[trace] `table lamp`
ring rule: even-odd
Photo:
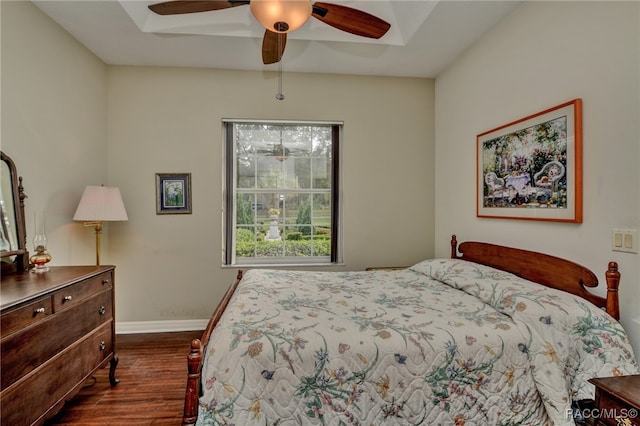
[[[100,245],[102,229],[102,223],[106,221],[127,221],[128,219],[122,198],[118,187],[92,186],[86,186],[83,194],[73,218],[76,221],[83,221],[85,227],[92,226],[95,228],[96,243],[96,265],[100,265]]]

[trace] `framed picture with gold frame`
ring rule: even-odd
[[[156,173],[156,214],[192,214],[191,199],[191,173]]]
[[[531,220],[582,223],[582,104],[581,98],[570,101],[479,134],[476,141],[477,167],[477,217],[488,218]]]

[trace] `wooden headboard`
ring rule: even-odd
[[[594,294],[588,291],[586,287],[595,288],[598,284],[598,279],[592,271],[572,261],[541,253],[487,243],[473,241],[461,243],[459,247],[455,234],[451,240],[451,257],[485,265],[509,272],[526,279],[549,287],[562,290],[579,296],[602,308],[618,321],[620,317],[618,291],[620,277],[617,262],[609,262],[606,274],[607,290],[606,298]]]

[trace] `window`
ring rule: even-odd
[[[310,122],[254,122],[230,120],[224,122],[226,139],[225,202],[225,240],[224,261],[225,265],[260,264],[296,264],[339,263],[339,147],[342,123]]]

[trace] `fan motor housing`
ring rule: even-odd
[[[274,23],[274,30],[278,32],[287,32],[289,29],[289,25],[285,22],[281,21],[277,21],[279,22]]]

